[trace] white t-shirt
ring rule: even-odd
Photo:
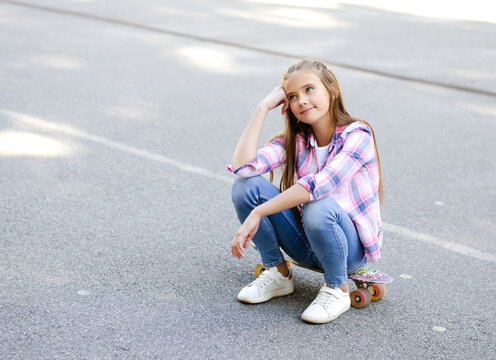
[[[328,145],[321,147],[316,147],[316,154],[318,165],[319,171],[324,163],[325,163],[329,156],[329,149],[331,144],[329,143]]]

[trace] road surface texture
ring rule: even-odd
[[[496,271],[496,19],[484,1],[473,1],[465,8],[452,2],[336,1],[250,0],[240,1],[158,0],[0,1],[0,359],[392,359],[477,359],[495,356],[496,285],[491,277]],[[351,113],[374,124],[384,175],[385,204],[381,207],[385,230],[383,258],[376,266],[395,277],[385,298],[362,309],[353,309],[327,325],[309,325],[300,320],[301,313],[315,297],[322,282],[322,275],[295,267],[295,294],[255,306],[240,304],[236,298],[238,291],[252,280],[258,254],[250,248],[244,261],[231,258],[229,243],[239,226],[229,195],[234,176],[225,171],[237,141],[258,102],[279,83],[286,67],[305,55],[327,60],[339,79],[346,106]],[[276,110],[269,115],[261,139],[266,140],[282,130],[282,118]]]

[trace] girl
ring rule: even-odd
[[[349,115],[344,106],[340,89],[334,74],[321,62],[305,58],[289,68],[283,78],[282,87],[277,87],[259,103],[238,143],[229,170],[239,176],[232,186],[232,200],[242,225],[231,242],[232,255],[239,259],[244,257],[244,249],[253,241],[267,270],[254,281],[239,292],[238,299],[243,302],[258,303],[293,293],[293,280],[280,249],[301,264],[323,269],[325,283],[316,298],[302,314],[302,320],[313,323],[324,323],[332,321],[351,307],[346,275],[359,269],[369,261],[379,261],[382,235],[379,201],[382,197],[382,183],[379,159],[372,129],[368,124]],[[286,114],[284,132],[256,151],[264,121],[268,112],[282,104],[282,114]],[[279,189],[260,175],[283,165],[283,171]]]

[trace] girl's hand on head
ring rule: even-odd
[[[244,249],[248,247],[252,238],[253,238],[259,228],[259,224],[262,218],[253,210],[246,219],[232,240],[231,243],[232,256],[239,259],[244,258]]]
[[[284,104],[284,105],[282,109],[282,114],[284,114],[287,109],[289,104],[288,105],[287,96],[285,90],[281,87],[276,87],[273,91],[266,96],[262,101],[261,104],[264,104],[270,110],[271,110],[279,106],[279,105]]]

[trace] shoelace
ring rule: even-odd
[[[334,295],[323,291],[321,291],[313,302],[315,304],[326,306],[330,305],[339,299]]]
[[[263,271],[259,276],[259,277],[252,282],[249,286],[253,286],[262,287],[266,286],[267,284],[273,280],[275,280],[275,275],[268,271]]]

